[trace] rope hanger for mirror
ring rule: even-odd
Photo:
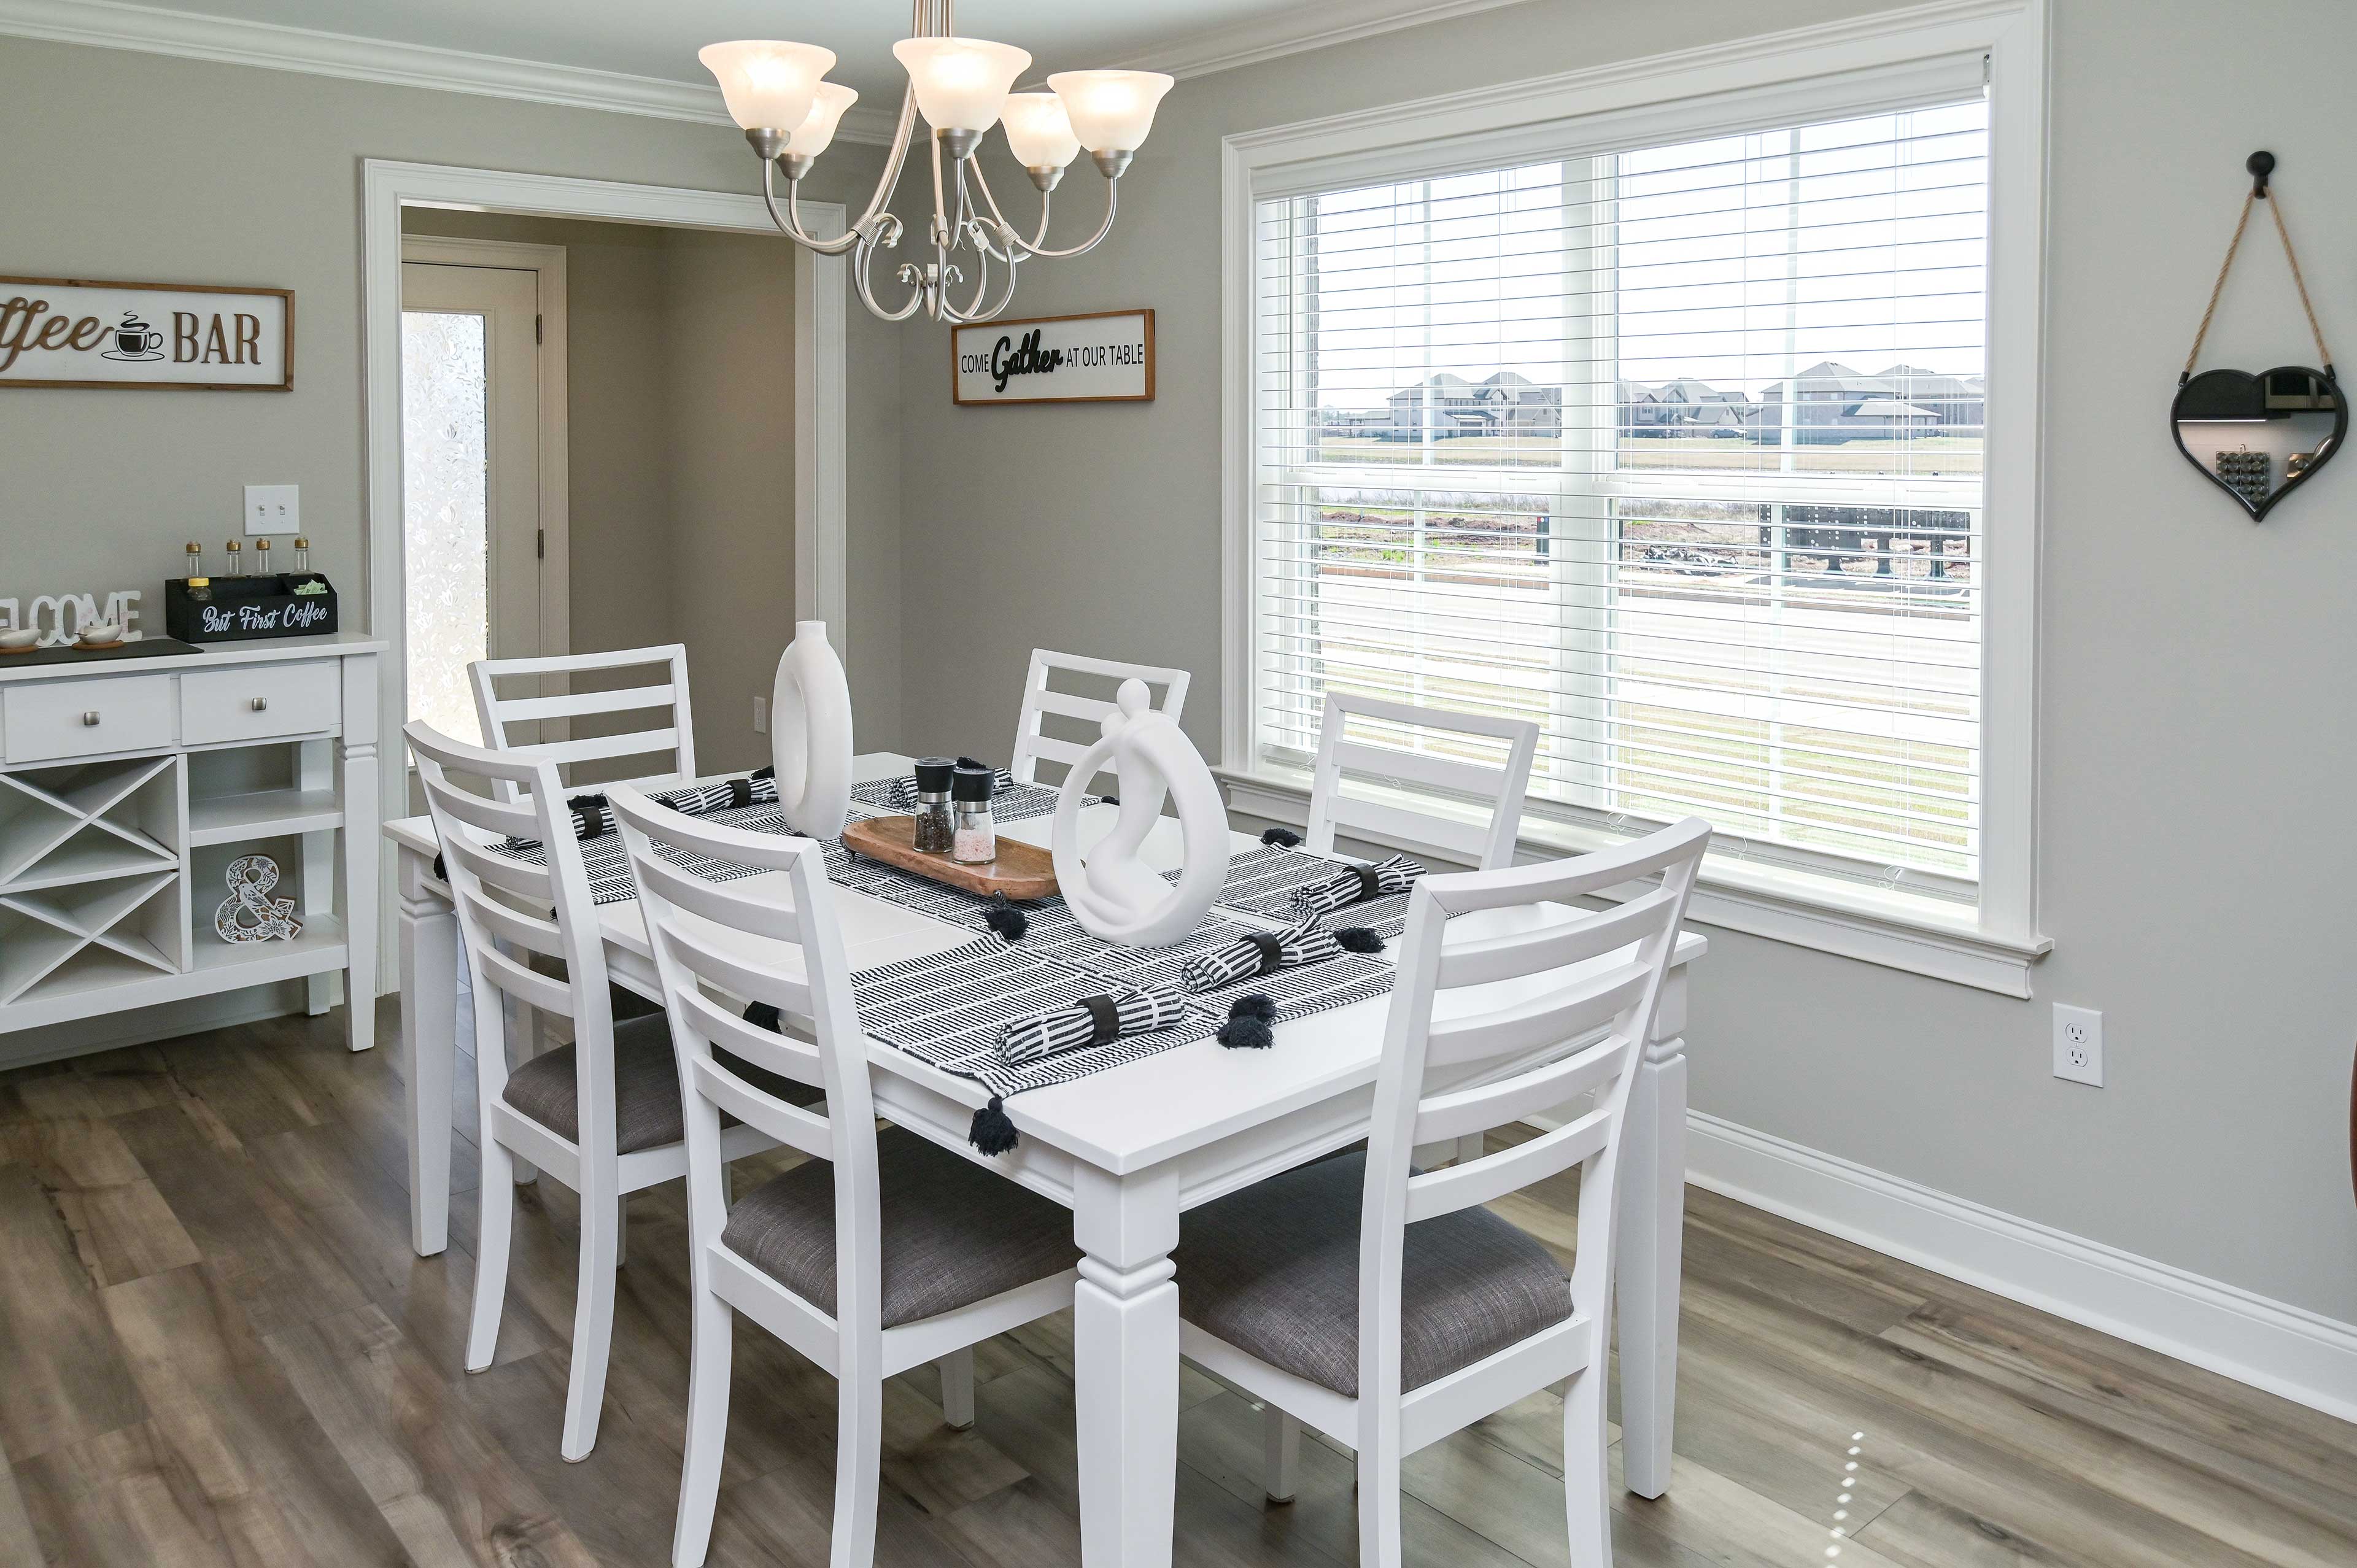
[[[2180,377],[2180,386],[2190,380],[2240,246],[2255,203],[2263,199],[2267,201],[2324,372],[2337,381],[2337,375],[2305,284],[2304,276],[2281,211],[2280,199],[2267,188],[2276,161],[2270,151],[2253,152],[2245,166],[2253,179]]]
[[[2170,410],[2171,436],[2188,462],[2257,521],[2321,469],[2336,454],[2348,431],[2349,411],[2276,193],[2269,188],[2277,160],[2265,150],[2252,153],[2244,166],[2252,180],[2182,370]],[[2247,230],[2254,204],[2267,202],[2321,367],[2282,364],[2255,373],[2224,367],[2196,372],[2197,364]],[[2214,428],[2222,424],[2272,427],[2230,450]],[[2285,449],[2287,441],[2314,436],[2316,445],[2305,451]],[[2331,415],[2330,435],[2314,427],[2318,414]]]

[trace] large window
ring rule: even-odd
[[[1250,768],[1279,771],[1307,761],[1328,692],[1357,692],[1534,720],[1541,731],[1533,811],[1624,832],[1692,813],[1715,823],[1719,853],[1965,905],[1976,899],[1984,859],[1984,485],[1990,129],[1985,97],[1963,91],[1918,106],[1383,183],[1355,182],[1253,200]]]

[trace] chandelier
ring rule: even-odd
[[[824,47],[757,39],[711,44],[699,52],[762,166],[763,198],[775,225],[785,236],[820,254],[856,252],[852,269],[862,302],[879,319],[899,322],[922,308],[930,318],[961,324],[996,317],[1012,300],[1017,267],[1034,257],[1061,259],[1087,253],[1111,231],[1117,207],[1117,182],[1151,128],[1156,108],[1173,82],[1168,75],[1135,70],[1085,70],[1052,74],[1046,92],[1010,91],[1032,57],[1020,48],[953,35],[953,0],[914,0],[911,34],[892,49],[909,75],[887,162],[866,209],[842,236],[821,240],[804,229],[797,205],[798,188],[858,94],[823,78],[838,58]],[[920,112],[930,130],[932,201],[930,262],[903,261],[895,275],[911,293],[894,309],[878,303],[869,275],[877,252],[898,248],[904,226],[890,210]],[[1106,213],[1095,234],[1064,250],[1046,247],[1052,191],[1083,146],[1106,181]],[[1003,124],[1009,148],[1041,195],[1039,224],[1028,240],[1007,220],[974,156],[992,125]],[[786,183],[782,203],[775,188],[780,173]],[[992,298],[993,263],[1001,276]]]

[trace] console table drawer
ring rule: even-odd
[[[32,682],[10,688],[5,697],[5,752],[11,764],[138,750],[169,748],[173,743],[173,681],[169,675]]]
[[[257,664],[181,675],[181,737],[184,745],[198,746],[320,733],[339,728],[339,675],[336,663]]]

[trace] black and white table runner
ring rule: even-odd
[[[1301,894],[1334,881],[1338,874],[1358,864],[1275,845],[1264,845],[1232,854],[1218,903],[1270,919],[1291,920],[1299,913],[1297,906]],[[1351,903],[1329,923],[1368,927],[1388,940],[1404,933],[1412,882],[1409,890]]]

